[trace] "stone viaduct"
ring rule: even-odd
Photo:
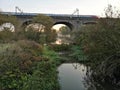
[[[51,17],[52,17],[54,21],[54,25],[58,24],[62,24],[66,25],[72,30],[77,30],[81,25],[86,24],[95,24],[97,21],[98,17],[94,15],[79,15],[65,14],[43,14]],[[42,14],[40,13],[22,13],[8,12],[3,12],[1,13],[7,15],[11,15],[15,16],[22,21],[22,24],[29,24],[32,20],[32,18],[39,14]]]

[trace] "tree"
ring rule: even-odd
[[[20,29],[19,25],[20,27],[20,22],[19,21],[15,16],[7,15],[0,14],[0,24],[1,28],[0,35],[0,40],[1,38],[0,43],[1,41],[4,42],[2,41],[6,42],[14,40],[15,40],[19,37],[16,35],[16,32]],[[6,23],[6,26],[9,26],[7,27],[4,27]],[[12,31],[11,27],[14,27]],[[13,32],[14,29],[15,32]]]
[[[98,76],[94,78],[99,78],[99,80],[101,80],[106,83],[106,81],[107,81],[112,84],[119,85],[118,83],[120,83],[120,79],[117,77],[115,76],[120,76],[120,73],[118,73],[120,69],[120,22],[119,13],[115,12],[111,5],[108,5],[105,12],[106,16],[106,18],[100,18],[97,24],[96,25],[92,25],[86,26],[82,28],[81,29],[77,34],[76,37],[76,41],[82,48],[82,49],[90,62],[92,62],[92,67],[91,67],[94,71],[96,73],[92,73],[95,74],[91,76]],[[114,83],[112,82],[115,81]]]
[[[114,7],[110,4],[108,4],[108,5],[105,9],[105,14],[106,18],[119,18],[120,16],[120,12],[117,8],[116,10],[116,7]]]
[[[63,26],[60,28],[60,32],[64,35],[70,34],[70,30],[67,26]]]
[[[71,39],[71,32],[69,28],[70,27],[64,26],[62,26],[59,31],[58,33],[58,37],[61,41],[63,43],[71,43],[72,42]]]
[[[56,36],[56,32],[55,32],[50,28],[53,26],[54,22],[52,18],[48,16],[41,14],[39,15],[37,15],[37,16],[33,18],[33,23],[39,23],[39,29],[41,33],[39,34],[41,34],[40,37],[43,38],[44,38],[45,41],[46,39],[46,43],[54,42],[56,39],[55,40]],[[43,30],[44,28],[44,32]],[[41,28],[41,26],[42,26],[42,27]],[[43,36],[44,37],[42,37],[42,36]],[[41,39],[40,40],[41,42]],[[43,40],[42,41],[43,43]]]
[[[37,16],[33,18],[33,22],[36,23],[37,23],[41,24],[45,26],[45,30],[50,30],[54,23],[53,19],[51,17],[41,14],[39,15],[37,15]]]

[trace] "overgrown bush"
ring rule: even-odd
[[[20,41],[12,43],[0,45],[1,46],[0,50],[1,48],[0,55],[0,89],[4,90],[8,89],[7,90],[15,89],[16,90],[20,90],[25,82],[28,80],[28,76],[32,74],[34,69],[33,68],[35,65],[36,67],[36,62],[38,62],[44,60],[42,57],[42,46],[38,44],[33,41],[27,41],[21,40],[23,41]]]
[[[97,81],[101,80],[101,82],[111,83],[112,85],[119,86],[120,89],[120,76],[119,78],[120,74],[120,56],[118,55],[112,55],[111,57],[106,60],[104,60],[101,64],[96,67],[98,69],[94,71],[96,72],[94,73],[93,74],[94,78],[96,78],[96,80],[99,80]]]
[[[20,38],[27,39],[28,40],[32,40],[38,43],[42,44],[46,43],[46,37],[44,36],[46,36],[44,32],[42,32],[34,30],[34,28],[30,27],[28,28],[26,29],[28,30],[23,31],[25,30],[23,30],[19,32],[20,36]]]
[[[120,20],[119,16],[117,17],[113,17],[113,12],[109,9],[111,9],[111,5],[110,7],[109,5],[108,10],[110,12],[106,12],[108,13],[107,15],[111,14],[105,18],[100,18],[97,24],[95,25],[90,25],[82,27],[81,30],[77,36],[76,42],[80,45],[82,46],[84,52],[88,57],[89,61],[91,61],[92,62],[91,67],[92,68],[94,73],[93,74],[97,76],[101,81],[108,82],[113,84],[112,81],[114,81],[114,84],[119,86],[120,80],[118,76],[120,75],[119,71],[120,65],[119,66],[120,60]],[[113,57],[112,58],[112,59],[109,58]]]
[[[49,61],[45,62],[47,61],[43,61],[39,63],[38,63],[35,69],[33,70],[35,70],[32,76],[30,77],[29,78],[28,82],[24,84],[23,90],[59,90],[59,84],[57,78],[56,65],[54,65],[54,63]]]
[[[69,56],[75,61],[79,62],[83,62],[87,61],[87,57],[84,53],[82,48],[80,47],[82,46],[77,45],[79,46],[75,45],[77,46],[72,46],[71,50],[71,54]]]
[[[119,19],[116,20],[115,18],[107,18],[109,19],[103,18],[105,19],[100,19],[97,25],[92,25],[83,27],[81,31],[78,33],[80,34],[78,40],[77,38],[77,42],[81,45],[82,45],[83,49],[85,53],[86,54],[88,55],[90,60],[95,61],[104,60],[114,54],[118,53],[120,50],[120,32],[119,27],[120,27],[119,23]]]
[[[2,31],[0,31],[0,43],[10,42],[14,40],[15,40],[15,32],[12,32],[8,29],[10,28],[4,28],[4,30]]]
[[[51,18],[43,15],[41,17],[40,15],[33,19],[35,20],[32,21],[39,23],[40,23],[46,26],[46,30],[45,28],[44,32],[35,32],[35,31],[31,29],[27,32],[27,30],[25,33],[24,29],[20,30],[19,24],[16,18],[11,16],[4,15],[0,15],[0,25],[2,25],[4,23],[9,22],[15,25],[15,32],[12,32],[6,28],[7,30],[0,31],[0,75],[0,90],[44,90],[58,90],[59,88],[58,82],[57,78],[56,65],[59,64],[59,61],[55,61],[56,59],[59,60],[58,58],[59,58],[57,54],[53,51],[49,51],[49,50],[42,47],[44,46],[39,44],[49,43],[56,40],[56,33],[55,31],[50,29],[53,24]],[[18,30],[19,28],[19,31],[16,30]],[[34,81],[34,85],[33,83]]]
[[[0,45],[0,89],[3,90],[40,90],[59,90],[59,86],[57,78],[57,73],[56,68],[57,70],[57,65],[60,64],[59,60],[59,56],[53,51],[49,49],[47,48],[49,47],[44,47],[37,43],[33,41],[23,40],[18,41],[13,43],[3,44]]]
[[[56,52],[65,51],[70,51],[71,45],[65,44],[52,44],[48,46],[51,48],[49,49],[56,51]]]
[[[23,90],[59,90],[59,84],[57,78],[57,70],[56,72],[57,64],[61,63],[59,61],[59,56],[53,51],[48,49],[48,47],[44,47],[43,56],[43,57],[47,59],[45,60],[44,60],[41,62],[37,63],[36,67],[34,67],[34,73],[33,73],[31,77],[30,75],[28,82],[25,83],[23,87]]]
[[[14,41],[18,40],[18,37],[17,32],[20,31],[21,27],[20,29],[21,22],[14,16],[10,15],[6,15],[0,14],[0,27],[1,25],[0,33],[0,43],[2,43]],[[6,23],[7,26],[5,26]],[[12,28],[13,27],[15,28]]]
[[[18,32],[17,34],[19,35],[19,39],[23,39],[32,40],[40,44],[48,44],[55,41],[56,39],[56,37],[57,35],[55,30],[51,30],[51,28],[49,31],[45,32],[43,29],[39,31],[39,28],[38,30],[34,29],[36,28],[31,27],[27,28],[27,30],[24,30],[24,29]]]
[[[35,16],[32,21],[32,23],[36,24],[35,23],[39,24],[38,28],[39,27],[37,32],[32,28],[33,29],[29,28],[29,29],[31,29],[26,32],[26,36],[30,39],[31,39],[43,44],[54,42],[56,39],[56,35],[57,37],[56,31],[51,29],[52,25],[53,27],[54,22],[52,18],[48,16],[42,14]]]

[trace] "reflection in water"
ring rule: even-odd
[[[86,67],[84,65],[76,63],[71,63],[73,64],[65,63],[67,64],[63,64],[58,68],[59,74],[59,81],[61,86],[61,90],[87,90],[87,89],[84,85],[84,77],[86,74]]]
[[[108,84],[103,85],[97,82],[93,78],[91,75],[92,75],[92,70],[90,69],[91,68],[82,64],[76,63],[65,63],[58,67],[59,75],[58,73],[59,78],[59,82],[61,87],[61,90],[118,90],[120,89],[115,89],[110,85],[106,85]]]

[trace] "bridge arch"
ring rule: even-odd
[[[0,25],[0,31],[7,30],[12,31],[10,32],[15,32],[15,25],[10,22],[4,22],[4,23]]]
[[[9,31],[16,32],[17,31],[20,25],[20,20],[18,19],[14,16],[6,15],[0,14],[0,23],[1,31],[3,28],[7,28],[11,30]]]
[[[53,26],[59,24],[63,24],[69,27],[71,31],[73,30],[74,26],[69,22],[61,21],[57,21],[59,22],[55,22]]]
[[[37,22],[35,22],[32,20],[29,20],[25,21],[22,25],[22,26],[24,29],[22,30],[28,31],[29,30],[33,30],[39,32],[44,32],[45,28],[46,27],[42,24]]]

